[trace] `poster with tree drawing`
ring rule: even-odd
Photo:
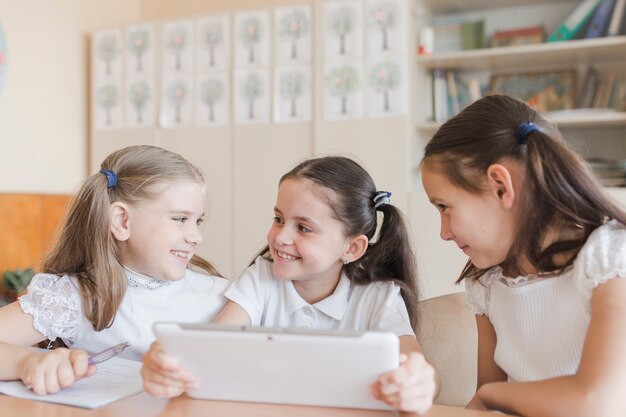
[[[163,40],[163,65],[165,74],[179,74],[190,73],[194,70],[193,63],[194,40],[193,35],[193,20],[181,20],[172,22],[164,23],[162,28]]]
[[[92,64],[94,80],[97,82],[104,79],[122,78],[122,33],[121,29],[112,29],[93,33],[92,40]]]
[[[152,77],[144,77],[130,76],[125,79],[125,122],[126,127],[153,127],[156,123],[156,107],[154,81]]]
[[[367,0],[366,15],[366,44],[367,56],[371,58],[377,57],[383,54],[393,54],[397,56],[406,56],[406,38],[407,34],[406,29],[406,15],[405,0]]]
[[[161,97],[160,116],[160,125],[165,128],[172,128],[190,125],[192,120],[193,94],[191,76],[172,76],[163,78]]]
[[[230,67],[230,16],[227,14],[209,16],[196,19],[196,70],[199,72],[216,71],[227,71]]]
[[[311,70],[309,66],[300,66],[298,67],[279,67],[275,69],[274,90],[274,122],[279,123],[296,122],[307,121],[311,120]]]
[[[154,74],[154,57],[155,33],[154,26],[149,24],[137,25],[126,27],[125,50],[126,76],[142,76]]]
[[[311,20],[311,6],[300,6],[298,7],[290,7],[278,8],[274,10],[274,32],[276,61],[277,65],[290,65],[307,63],[311,62],[311,35],[313,27]]]
[[[235,87],[233,92],[235,100],[235,121],[240,124],[261,123],[269,123],[269,107],[270,103],[269,86],[269,71],[265,70],[239,70],[235,72]]]
[[[195,126],[215,126],[227,124],[230,118],[229,110],[230,106],[229,74],[225,72],[220,73],[210,73],[197,76],[195,84],[196,91],[195,118]]]
[[[269,40],[270,21],[268,11],[255,11],[257,12],[236,13],[234,21],[235,53],[235,64],[237,68],[263,67],[267,67],[270,61]]]
[[[324,48],[326,61],[329,62],[340,60],[354,60],[362,57],[363,34],[362,15],[362,5],[361,1],[350,0],[346,1],[338,1],[328,2],[324,4]]]
[[[354,63],[328,64],[325,69],[324,84],[324,111],[326,120],[336,120],[362,117],[364,110],[363,106],[364,98],[362,82],[362,72],[360,64],[353,62]]]
[[[373,117],[393,116],[406,113],[406,90],[407,92],[402,66],[397,63],[401,60],[392,60],[391,59],[375,63],[368,68],[368,80],[367,101],[368,105],[367,112],[368,116]]]
[[[104,130],[122,128],[122,96],[120,86],[120,82],[116,80],[110,80],[94,84],[92,95],[92,118],[95,130]]]

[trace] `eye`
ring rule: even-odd
[[[441,212],[443,213],[444,212],[448,209],[448,206],[443,204],[436,204],[437,209]]]
[[[185,223],[188,218],[186,217],[176,217],[174,218],[173,219],[173,220],[181,223]]]
[[[205,219],[203,218],[201,218],[197,220],[196,223],[198,226],[202,225],[205,221]]]
[[[301,225],[298,226],[298,230],[304,233],[307,233],[312,232],[312,229],[311,229],[306,226],[301,224]]]
[[[274,219],[274,223],[281,224],[283,224],[283,219],[281,217],[277,216],[275,216]]]

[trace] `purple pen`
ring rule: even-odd
[[[88,363],[89,365],[93,365],[101,363],[123,352],[130,344],[129,342],[125,342],[113,346],[98,353],[89,356]]]

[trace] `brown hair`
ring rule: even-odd
[[[525,177],[521,199],[524,228],[518,218],[519,229],[514,242],[502,266],[509,272],[519,275],[523,273],[520,263],[520,256],[525,255],[530,263],[542,273],[557,274],[572,264],[579,251],[592,231],[612,218],[626,224],[626,213],[605,196],[600,185],[582,158],[568,148],[560,132],[525,103],[505,95],[491,95],[478,100],[442,126],[426,146],[422,163],[431,168],[440,170],[455,185],[470,192],[479,193],[484,191],[482,187],[488,167],[505,159],[516,161],[524,167]],[[546,235],[554,227],[564,227],[575,228],[581,231],[576,237],[561,238],[545,247]],[[534,123],[540,129],[526,135],[525,143],[520,144],[516,138],[518,128],[525,123]],[[486,272],[468,262],[461,274],[459,282],[465,278],[476,279]],[[556,254],[570,255],[565,263],[555,263]]]
[[[405,222],[401,211],[390,204],[383,204],[377,209],[384,214],[378,237],[375,242],[371,242],[377,230],[377,211],[373,200],[377,192],[374,182],[369,174],[357,163],[348,158],[335,156],[329,156],[321,158],[310,159],[298,165],[280,178],[280,184],[287,179],[297,178],[309,180],[321,187],[319,195],[324,198],[335,216],[344,226],[344,234],[351,237],[363,234],[371,241],[364,255],[358,260],[343,267],[345,273],[353,281],[360,284],[366,284],[377,281],[392,281],[401,288],[401,293],[407,308],[412,326],[416,328],[418,324],[417,309],[418,293],[415,257],[411,247]],[[259,254],[267,257],[270,247],[265,247]],[[324,192],[331,189],[332,193]]]
[[[127,282],[120,259],[119,247],[111,232],[109,209],[111,203],[118,201],[133,205],[158,197],[162,184],[166,182],[190,182],[204,184],[203,178],[199,170],[180,155],[155,146],[140,145],[125,148],[112,153],[101,163],[101,169],[113,170],[117,175],[117,186],[107,188],[107,177],[101,173],[94,174],[87,178],[72,201],[59,232],[58,242],[45,259],[43,265],[44,272],[60,275],[65,274],[75,276],[79,282],[84,313],[97,332],[112,324],[126,289]],[[207,261],[194,255],[190,263],[203,269],[213,275],[219,275],[216,269]]]

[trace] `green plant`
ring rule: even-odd
[[[25,291],[32,278],[35,274],[35,271],[31,268],[26,269],[18,269],[11,271],[5,271],[3,275],[3,284],[4,288],[8,293],[12,293],[16,295],[21,293]]]

